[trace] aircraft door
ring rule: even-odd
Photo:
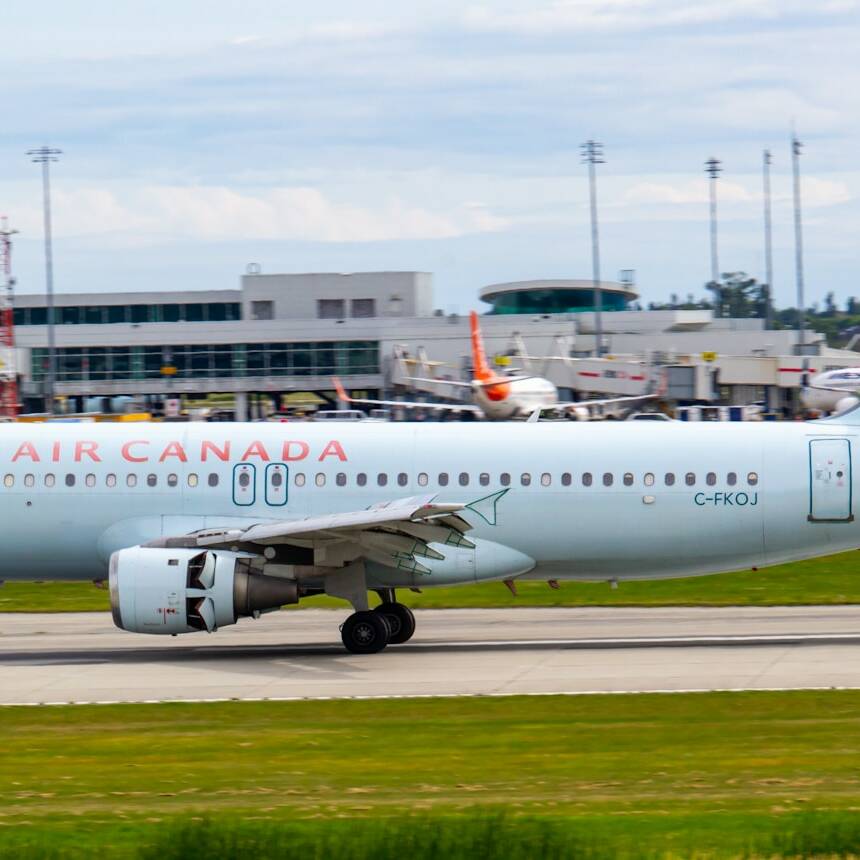
[[[264,494],[266,503],[271,506],[284,506],[287,502],[288,472],[288,467],[282,463],[269,463],[265,469],[265,487]]]
[[[256,495],[256,465],[248,463],[239,463],[234,466],[233,473],[233,482],[232,491],[234,504],[241,506],[249,506],[254,504]]]
[[[850,440],[845,439],[817,439],[809,442],[810,504],[808,520],[812,522],[848,522],[853,520],[852,505],[852,473]]]

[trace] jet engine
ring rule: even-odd
[[[838,400],[835,406],[834,414],[840,415],[854,408],[860,401],[855,395],[846,395]]]
[[[198,631],[215,632],[219,627],[235,624],[240,617],[254,616],[263,611],[298,602],[300,589],[294,580],[265,575],[254,571],[251,564],[255,556],[235,552],[158,548],[136,546],[115,552],[110,558],[109,575],[111,606],[114,623],[120,628],[132,632],[156,634],[174,634]]]

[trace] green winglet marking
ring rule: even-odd
[[[502,497],[508,492],[510,488],[506,488],[493,494],[478,499],[467,504],[466,508],[473,511],[483,519],[490,525],[495,526],[497,523],[497,506]]]

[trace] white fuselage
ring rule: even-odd
[[[502,421],[520,417],[527,417],[537,409],[546,409],[558,404],[558,392],[554,384],[546,379],[538,377],[515,379],[506,384],[508,394],[502,399],[493,399],[482,385],[474,385],[474,400],[488,420]]]
[[[524,578],[614,579],[683,576],[762,566],[844,550],[860,545],[860,527],[853,517],[854,482],[851,459],[858,427],[828,423],[602,423],[588,424],[132,424],[0,425],[0,502],[4,518],[0,546],[0,579],[103,579],[113,551],[202,528],[296,519],[318,514],[362,510],[372,504],[429,493],[446,502],[472,502],[507,489],[496,504],[495,524],[467,510],[463,514],[475,528],[468,535],[516,550],[535,562]],[[407,584],[400,573],[382,574],[391,585]],[[432,572],[414,581],[424,587],[435,585]],[[475,581],[473,570],[462,581]]]
[[[812,378],[808,387],[803,388],[801,392],[801,400],[807,408],[828,412],[840,411],[856,404],[860,399],[860,369],[837,369],[821,373]]]

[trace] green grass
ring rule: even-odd
[[[421,595],[404,590],[398,592],[399,599],[415,608],[443,608],[529,606],[614,606],[847,604],[860,602],[860,554],[855,551],[821,558],[781,565],[766,569],[683,579],[622,583],[615,590],[606,583],[562,582],[560,590],[552,590],[544,583],[532,582],[518,583],[515,598],[501,582],[445,588],[426,588]],[[105,611],[109,608],[108,593],[88,583],[10,583],[0,589],[0,612]],[[327,606],[343,608],[344,602],[323,597],[303,602],[300,607]]]
[[[860,849],[860,691],[268,703],[232,703],[14,708],[0,709],[0,857],[46,857],[61,847],[69,856],[136,857],[327,857],[326,842],[344,847],[336,855],[352,859],[558,856],[694,856],[846,854]],[[395,845],[413,831],[431,846],[398,854]],[[475,839],[472,855],[451,846]],[[224,850],[206,853],[219,839]],[[533,852],[544,838],[546,851]]]

